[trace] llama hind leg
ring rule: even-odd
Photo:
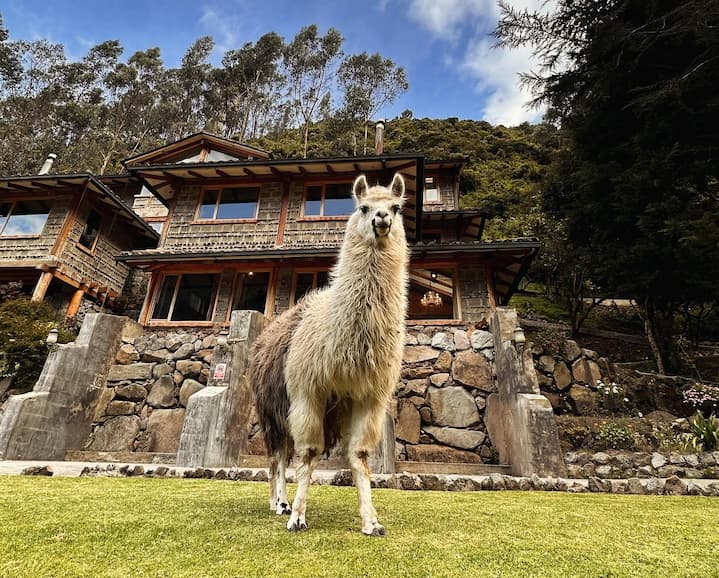
[[[286,486],[286,467],[287,461],[284,453],[278,452],[271,457],[270,464],[270,478],[269,482],[270,486],[270,510],[274,512],[278,515],[289,515],[291,512],[287,495]]]
[[[355,404],[353,408],[350,429],[350,437],[347,449],[347,455],[351,466],[359,500],[359,511],[362,522],[362,533],[372,536],[383,536],[387,534],[383,525],[379,523],[376,511],[372,503],[371,492],[371,474],[368,461],[369,456],[378,443],[381,435],[381,429],[385,415],[385,408],[383,403],[376,402],[371,404]]]

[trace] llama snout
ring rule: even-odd
[[[388,212],[383,210],[379,210],[375,215],[372,220],[372,225],[375,236],[386,236],[390,231],[392,224],[392,218]]]

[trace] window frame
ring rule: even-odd
[[[407,325],[457,325],[462,323],[461,297],[459,273],[459,264],[443,262],[439,263],[417,263],[411,262],[409,268],[410,276],[413,270],[444,271],[451,272],[453,296],[453,308],[452,318],[419,318],[411,318],[409,309],[407,313]]]
[[[244,223],[256,223],[258,218],[260,206],[260,201],[262,189],[260,183],[243,183],[231,185],[229,184],[215,186],[209,185],[202,187],[195,210],[192,224],[221,224]],[[218,219],[217,215],[219,208],[223,190],[228,189],[246,189],[257,189],[257,198],[254,216],[246,218]],[[200,215],[205,196],[208,191],[217,191],[218,193],[212,218],[201,218]]]
[[[268,280],[267,291],[264,310],[262,313],[267,317],[272,317],[272,310],[274,307],[274,297],[272,294],[272,284],[276,282],[273,278],[273,268],[260,267],[258,268],[237,270],[234,275],[229,304],[226,316],[226,321],[230,322],[230,317],[238,297],[240,296],[244,286],[244,277],[250,273],[268,273]]]
[[[325,273],[329,275],[331,268],[332,267],[328,266],[327,267],[299,268],[294,268],[292,271],[292,279],[290,289],[290,293],[289,306],[292,307],[297,303],[296,295],[297,283],[297,278],[299,274],[313,274],[312,290],[316,290],[318,287],[318,282],[317,275],[320,273]]]
[[[179,272],[173,271],[167,271],[161,274],[156,285],[152,299],[152,305],[148,317],[148,325],[187,325],[192,326],[213,325],[218,301],[221,271],[208,271],[204,272],[186,271]],[[203,320],[171,320],[173,314],[182,278],[187,275],[209,275],[216,276],[213,292],[211,304],[208,311],[209,315],[209,319]],[[177,277],[173,291],[168,312],[167,317],[163,318],[158,318],[154,317],[155,313],[166,277]]]
[[[91,208],[88,214],[82,231],[76,245],[78,248],[92,255],[95,255],[97,245],[103,228],[103,224],[105,220],[105,216],[99,211],[93,208]],[[97,229],[97,233],[94,239],[91,247],[84,245],[81,240],[86,231],[89,219],[92,212],[98,215],[100,219]]]
[[[353,181],[343,180],[328,180],[304,182],[303,189],[300,215],[299,220],[304,221],[344,221],[348,220],[356,209],[345,215],[324,215],[325,208],[326,188],[327,185],[337,185],[348,184],[350,192],[349,198],[352,199],[352,189]],[[320,186],[322,190],[320,201],[320,215],[305,215],[305,209],[309,188]]]
[[[439,180],[438,176],[434,175],[425,176],[424,188],[423,190],[425,194],[423,200],[423,205],[442,205],[442,198],[441,189],[439,184]],[[429,188],[437,190],[437,200],[427,200],[426,194],[428,189],[427,184],[427,179],[432,179],[434,186]]]
[[[38,238],[42,236],[53,208],[52,202],[55,198],[44,198],[40,199],[34,198],[26,198],[11,198],[1,202],[0,205],[5,204],[10,205],[7,215],[0,226],[0,240],[3,239]],[[22,202],[27,202],[30,201],[42,201],[47,202],[50,204],[45,222],[39,233],[31,233],[11,235],[3,235],[4,231],[8,223],[14,212],[17,203]]]

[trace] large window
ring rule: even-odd
[[[97,211],[91,210],[89,214],[84,228],[79,240],[80,244],[91,251],[94,250],[99,234],[102,217]]]
[[[354,211],[355,205],[351,192],[352,187],[352,183],[328,183],[308,186],[305,191],[304,212],[304,217],[327,217],[348,216]]]
[[[321,288],[327,284],[329,272],[327,271],[321,271],[317,272],[295,272],[294,287],[292,298],[294,304],[296,303],[301,299],[309,292],[314,289]]]
[[[244,272],[238,274],[238,281],[236,285],[235,295],[233,299],[232,310],[254,310],[265,314],[269,283],[269,272]]]
[[[0,203],[0,236],[7,236],[38,235],[42,232],[49,215],[50,209],[50,203],[46,201],[32,200],[18,201],[10,203]]]
[[[154,308],[152,318],[156,320],[175,321],[211,321],[212,314],[219,276],[210,274],[183,274],[165,276]]]
[[[418,269],[410,268],[410,277],[409,306],[408,319],[453,319],[458,317],[456,299],[454,272],[450,270],[436,269]]]
[[[229,220],[256,219],[260,191],[259,187],[232,187],[220,189],[208,189],[204,191],[198,213],[197,218],[201,220]]]

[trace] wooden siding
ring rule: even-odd
[[[285,226],[283,246],[288,247],[340,247],[344,235],[347,219],[327,219],[315,218],[307,220],[302,220],[305,184],[299,181],[291,183],[287,221]]]
[[[0,266],[3,261],[16,263],[26,260],[40,259],[49,257],[53,246],[63,226],[64,221],[72,200],[71,195],[63,195],[50,200],[52,206],[43,230],[39,236],[33,237],[0,237]]]
[[[222,221],[194,223],[202,187],[194,185],[181,187],[166,231],[162,248],[173,251],[194,251],[229,250],[243,248],[269,248],[275,245],[280,217],[282,194],[282,182],[261,184],[257,219],[243,223],[234,221],[226,223]]]
[[[441,203],[429,203],[425,202],[423,206],[423,212],[429,212],[455,210],[459,209],[455,194],[455,182],[453,176],[443,174],[439,175],[435,174],[428,174],[427,177],[434,177],[439,188]]]
[[[139,195],[134,198],[132,204],[133,209],[141,218],[146,219],[158,220],[167,217],[168,213],[167,207],[154,196],[146,195]]]
[[[482,264],[473,265],[465,264],[460,264],[459,269],[459,291],[462,321],[475,322],[488,317],[491,310],[487,281],[487,268]]]

